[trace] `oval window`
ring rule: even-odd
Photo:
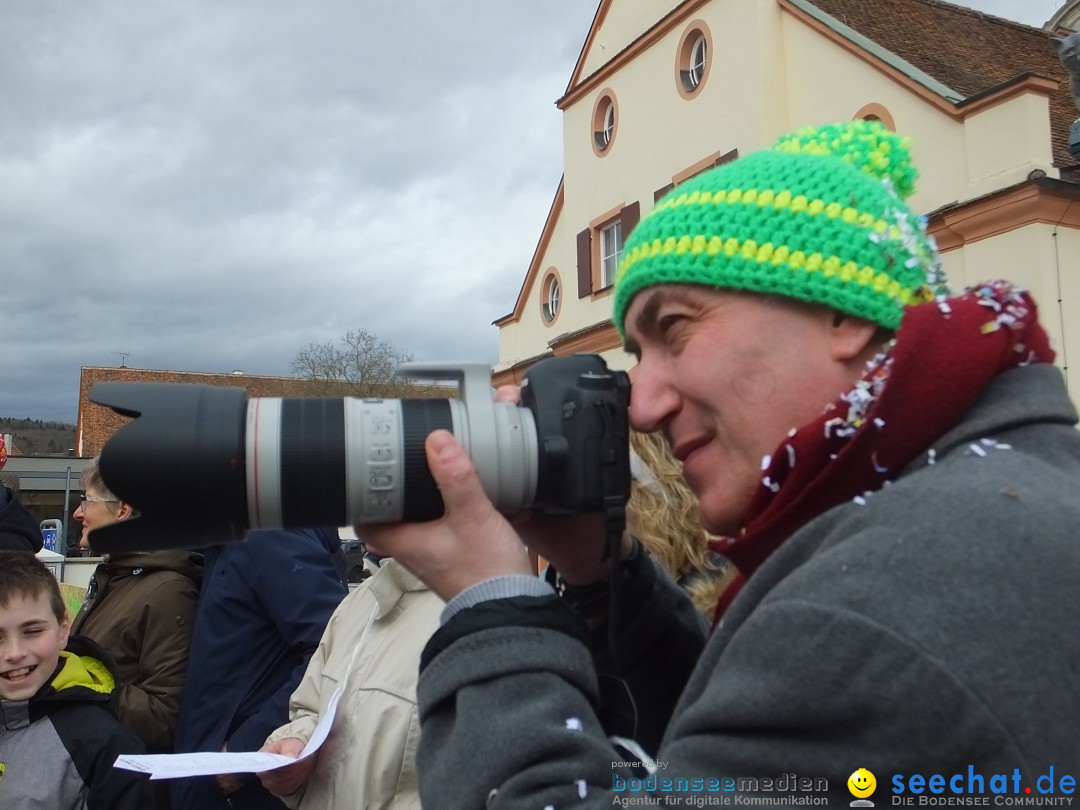
[[[685,98],[691,98],[699,92],[708,75],[710,66],[711,38],[708,28],[699,20],[690,24],[681,38],[677,52],[676,75],[677,90]]]
[[[561,284],[557,272],[551,271],[547,275],[541,288],[541,311],[544,322],[549,325],[556,320],[559,314],[561,301]]]
[[[617,107],[614,96],[610,91],[604,91],[597,100],[592,119],[592,136],[594,153],[601,154],[607,151],[616,135],[618,122]]]

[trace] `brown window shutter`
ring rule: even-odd
[[[591,229],[587,228],[577,235],[577,252],[578,290],[579,298],[583,298],[592,294],[591,239]]]
[[[654,203],[657,202],[665,195],[674,188],[674,183],[669,183],[669,184],[659,189],[654,192]]]
[[[622,236],[624,243],[627,238],[640,219],[640,204],[636,201],[622,209],[620,213]]]
[[[737,148],[728,152],[717,158],[714,164],[714,167],[723,165],[738,159],[738,152]]]

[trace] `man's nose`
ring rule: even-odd
[[[631,389],[630,420],[633,427],[642,432],[652,432],[661,428],[665,422],[679,407],[678,394],[668,382],[664,373],[652,363],[643,362],[638,365],[635,372]]]

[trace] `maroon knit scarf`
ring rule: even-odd
[[[710,542],[710,548],[728,558],[739,572],[720,597],[714,618],[719,619],[751,574],[796,530],[831,508],[879,489],[960,420],[994,376],[1013,367],[1055,359],[1045,332],[1038,322],[1035,304],[1026,292],[1005,282],[992,282],[954,298],[933,301],[907,309],[893,344],[870,364],[867,374],[852,389],[826,408],[823,416],[793,431],[771,456],[763,461],[763,479],[751,502],[741,535]]]

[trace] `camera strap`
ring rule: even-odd
[[[604,561],[609,559],[607,621],[608,645],[615,676],[621,680],[622,670],[617,651],[617,641],[621,623],[620,598],[619,593],[623,578],[622,541],[626,525],[626,505],[629,495],[629,447],[628,438],[624,432],[617,429],[619,422],[608,404],[601,406],[601,420],[604,426],[602,489],[605,523]],[[631,731],[636,731],[637,720],[635,708],[631,721]],[[625,425],[625,419],[620,423]]]

